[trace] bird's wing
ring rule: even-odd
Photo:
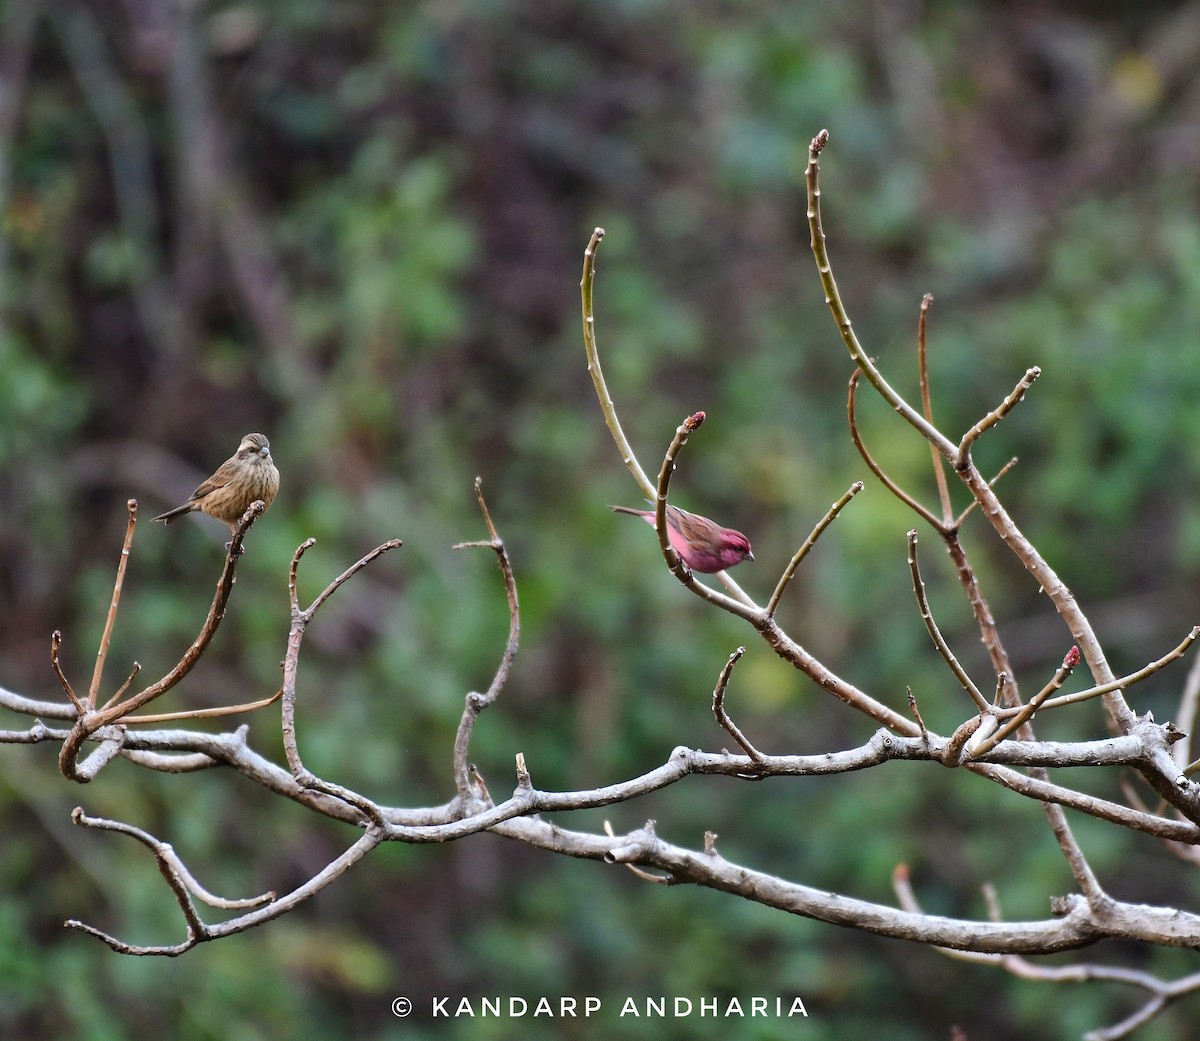
[[[218,468],[216,472],[198,486],[191,496],[193,500],[201,498],[213,492],[230,484],[234,475],[233,460],[228,460]]]

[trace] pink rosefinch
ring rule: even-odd
[[[243,437],[235,454],[221,464],[214,474],[199,485],[184,504],[152,519],[167,523],[179,516],[195,511],[203,512],[226,523],[234,533],[243,514],[254,501],[262,500],[265,507],[269,507],[276,496],[279,486],[279,473],[271,458],[269,440],[262,433],[251,433]]]
[[[666,507],[667,534],[669,542],[686,565],[693,571],[710,574],[725,570],[745,560],[754,560],[750,542],[744,534],[735,530],[722,527],[707,518],[687,512],[669,503]],[[643,517],[653,528],[655,524],[655,512],[651,510],[640,510],[623,506],[611,506],[612,511]]]

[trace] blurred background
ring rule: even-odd
[[[318,538],[300,570],[303,599],[378,542],[405,542],[338,593],[310,629],[301,663],[299,738],[311,769],[393,805],[429,805],[452,796],[451,743],[466,691],[487,686],[504,644],[507,614],[493,555],[450,545],[484,536],[471,485],[480,474],[520,582],[523,647],[506,691],[476,727],[472,755],[498,798],[510,789],[518,750],[541,788],[585,788],[653,769],[679,744],[718,750],[729,742],[708,711],[714,679],[731,650],[747,643],[727,703],[751,740],[770,752],[814,752],[862,743],[875,729],[778,661],[744,624],[689,597],[664,568],[651,531],[606,506],[640,499],[604,428],[585,367],[578,310],[579,267],[592,227],[606,227],[595,290],[600,353],[627,433],[652,473],[683,415],[706,410],[673,484],[673,500],[749,533],[758,558],[735,575],[760,600],[828,505],[856,478],[869,484],[805,563],[780,612],[788,631],[847,678],[901,710],[910,685],[930,726],[947,733],[969,712],[966,699],[928,646],[904,564],[909,516],[868,475],[845,433],[846,354],[824,305],[808,246],[803,176],[809,138],[828,126],[822,200],[834,269],[861,339],[901,390],[914,393],[917,306],[932,291],[929,343],[936,416],[955,435],[1000,401],[1030,364],[1044,372],[1025,402],[975,452],[986,471],[1021,458],[1001,486],[1015,516],[1084,603],[1119,674],[1160,656],[1197,621],[1200,355],[1200,3],[879,1],[871,3],[506,0],[431,3],[6,0],[0,31],[0,684],[39,699],[61,697],[47,665],[50,631],[62,628],[66,671],[86,688],[132,496],[143,506],[105,685],[110,694],[135,659],[151,679],[170,667],[198,630],[221,564],[224,526],[195,516],[165,529],[144,520],[178,503],[253,429],[270,436],[283,491],[252,532],[227,618],[210,653],[159,710],[226,704],[274,693],[288,625],[287,562],[299,541]],[[1140,997],[1113,987],[1030,984],[920,948],[808,922],[706,891],[652,886],[614,867],[558,859],[488,835],[444,847],[388,847],[284,920],[171,960],[123,958],[60,923],[76,916],[138,943],[181,939],[180,913],[142,846],[70,825],[72,806],[133,822],[172,842],[206,886],[229,896],[292,888],[341,852],[354,835],[219,771],[169,778],[117,761],[84,790],[61,779],[50,746],[0,748],[0,1031],[6,1038],[306,1038],[729,1037],[723,1020],[396,1020],[391,998],[596,995],[613,1009],[627,996],[802,996],[810,1018],[740,1021],[738,1037],[887,1038],[1066,1039],[1126,1015]],[[896,763],[858,776],[757,784],[697,777],[638,803],[559,819],[565,827],[631,829],[654,817],[664,838],[697,847],[711,828],[726,857],[809,884],[891,904],[891,869],[905,862],[928,910],[983,918],[982,883],[994,881],[1006,916],[1040,918],[1072,882],[1038,807],[968,774]],[[966,540],[1028,696],[1045,683],[1072,644],[1041,596],[975,517]],[[1119,898],[1195,906],[1195,874],[1155,843],[1078,820],[1079,836],[1103,881]],[[936,617],[981,687],[993,680],[947,561],[929,532],[923,561]],[[893,476],[933,504],[929,449],[863,394],[863,432]],[[1196,968],[1184,954],[1106,945],[1077,956],[1175,976]],[[1130,695],[1134,709],[1173,719],[1186,665],[1163,672]],[[1091,702],[1040,724],[1043,736],[1102,737],[1101,708]],[[1138,1034],[1147,1040],[1190,1037],[1194,998]],[[281,761],[277,707],[249,719],[253,746]],[[1084,789],[1119,796],[1116,774],[1069,776]]]

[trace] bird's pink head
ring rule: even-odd
[[[718,547],[718,555],[722,562],[722,570],[728,568],[745,560],[754,560],[753,554],[749,540],[745,535],[738,531],[730,529],[723,529],[720,536]]]
[[[705,518],[696,518],[693,514],[691,519],[703,521],[703,526],[693,523],[690,527],[692,536],[690,540],[674,527],[668,529],[669,541],[687,566],[695,572],[710,574],[725,570],[747,560],[754,560],[749,541],[742,533],[732,529],[721,528]]]

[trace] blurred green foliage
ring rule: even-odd
[[[661,763],[677,743],[716,749],[728,742],[707,711],[714,679],[732,648],[750,644],[728,692],[731,711],[761,748],[808,753],[863,741],[873,729],[789,671],[731,617],[705,610],[664,571],[649,531],[605,507],[639,497],[608,440],[584,366],[576,286],[588,233],[606,226],[595,292],[600,353],[627,432],[651,471],[684,414],[707,411],[673,484],[677,500],[751,533],[758,560],[737,575],[760,598],[829,503],[857,478],[869,483],[805,564],[780,612],[788,629],[842,674],[897,707],[911,685],[931,726],[948,731],[968,707],[926,642],[903,563],[910,516],[867,476],[844,431],[846,360],[808,256],[803,176],[808,139],[828,125],[822,196],[834,267],[861,337],[899,387],[914,392],[916,307],[931,290],[930,353],[936,414],[948,431],[965,429],[1036,363],[1042,379],[976,453],[994,469],[1021,457],[1001,486],[1014,514],[1087,606],[1119,672],[1158,656],[1189,629],[1200,562],[1195,417],[1200,244],[1194,163],[1179,159],[1194,131],[1195,29],[1173,6],[1023,12],[991,4],[855,5],[497,0],[478,5],[267,2],[177,6],[153,0],[137,23],[132,5],[5,8],[0,198],[0,684],[53,698],[47,634],[62,628],[67,672],[86,684],[131,495],[147,517],[181,500],[253,428],[269,433],[284,482],[278,502],[253,530],[228,617],[213,648],[164,709],[252,700],[276,689],[287,624],[286,563],[303,538],[319,539],[300,567],[302,600],[383,539],[406,542],[336,594],[312,627],[301,660],[299,740],[311,769],[395,805],[450,797],[450,751],[465,692],[488,684],[507,633],[503,591],[491,553],[449,547],[483,535],[470,487],[478,473],[518,572],[523,646],[507,690],[477,726],[472,752],[494,795],[506,791],[520,750],[540,787],[573,789],[623,778]],[[0,1035],[15,1038],[425,1038],[730,1036],[724,1020],[396,1020],[392,996],[599,995],[611,1010],[627,996],[802,996],[810,1018],[737,1022],[740,1038],[944,1038],[960,1023],[971,1039],[1071,1037],[1129,1012],[1128,993],[1039,985],[706,893],[647,885],[621,870],[555,859],[487,836],[444,847],[387,848],[284,921],[169,961],[124,959],[59,924],[73,915],[141,943],[180,937],[180,916],[144,848],[68,825],[71,805],[134,822],[171,841],[208,887],[232,895],[293,887],[335,857],[354,836],[216,771],[166,778],[118,761],[81,792],[56,775],[51,749],[8,747],[0,759]],[[640,803],[561,820],[565,827],[629,829],[655,817],[665,838],[697,846],[710,828],[727,856],[798,881],[890,903],[891,869],[905,861],[929,910],[983,917],[980,883],[994,880],[1007,915],[1038,918],[1071,881],[1039,809],[979,779],[912,763],[862,775],[753,785],[696,777]],[[165,529],[140,523],[110,660],[109,687],[134,659],[158,676],[192,639],[215,582],[225,532],[199,518]],[[974,517],[967,542],[1026,689],[1040,687],[1071,643],[1043,599]],[[1122,898],[1185,903],[1195,888],[1154,844],[1080,825],[1093,865]],[[894,477],[933,502],[928,450],[864,393],[863,434]],[[940,625],[978,680],[987,669],[968,611],[932,536],[921,540],[927,583]],[[1133,706],[1170,718],[1182,681],[1174,668],[1138,689]],[[124,170],[151,171],[150,226],[117,202]],[[1092,704],[1046,731],[1098,737],[1104,722]],[[249,720],[254,747],[280,758],[276,713]],[[1167,977],[1188,969],[1178,952],[1130,952]],[[1138,1037],[1185,1037],[1187,1009]],[[1113,794],[1111,775],[1078,783]]]

